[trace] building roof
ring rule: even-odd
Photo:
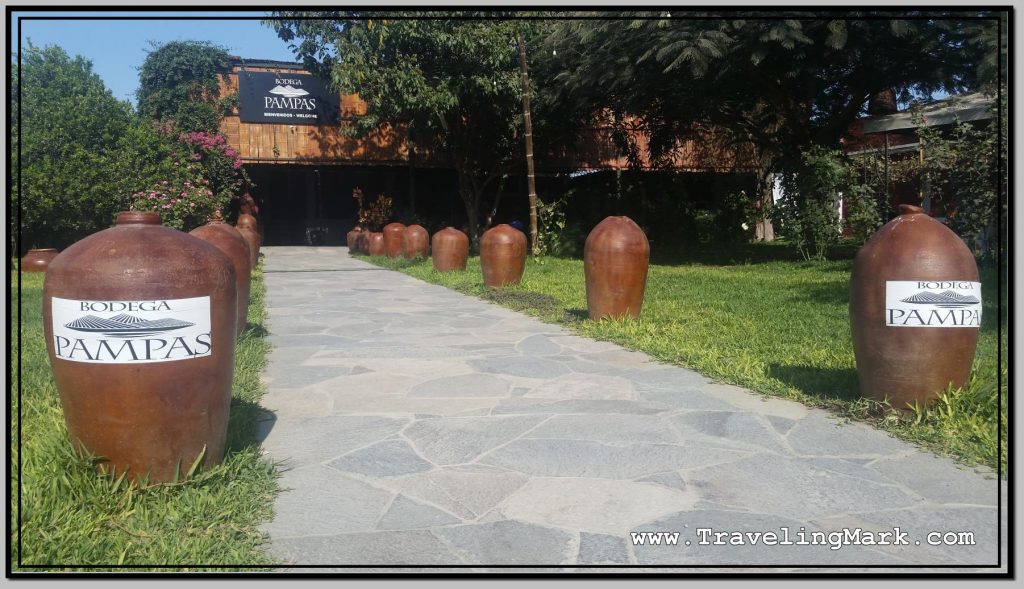
[[[305,66],[302,63],[261,59],[243,59],[233,55],[231,65],[233,66],[254,67],[287,69],[300,70],[306,70]]]
[[[916,110],[909,110],[892,114],[868,117],[863,120],[863,133],[876,133],[889,131],[913,129],[917,127],[912,119],[916,111],[925,116],[925,126],[937,126],[951,124],[957,120],[963,122],[989,119],[993,117],[992,108],[996,97],[977,93],[972,93],[948,97],[923,106]]]

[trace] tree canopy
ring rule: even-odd
[[[385,123],[406,128],[417,149],[442,150],[458,173],[459,192],[464,205],[471,239],[478,238],[485,193],[496,193],[502,177],[522,162],[521,135],[522,115],[521,91],[516,36],[531,28],[530,22],[488,17],[488,13],[390,13],[338,12],[311,13],[277,12],[274,19],[267,21],[292,48],[308,68],[328,79],[343,93],[358,93],[368,104],[367,115],[353,120],[352,133],[365,134]]]
[[[17,61],[12,62],[12,135],[19,143],[12,151],[14,200],[21,205],[23,247],[58,247],[72,242],[92,230],[97,222],[109,223],[119,206],[110,193],[122,190],[123,176],[110,173],[120,159],[119,142],[131,125],[133,114],[129,103],[117,100],[93,71],[91,62],[79,56],[71,57],[58,46],[37,47],[29,43],[21,55],[20,70]],[[21,102],[17,100],[20,83]],[[19,107],[21,116],[20,125],[17,115]],[[20,148],[21,161],[16,160]]]
[[[219,85],[220,77],[230,69],[231,57],[224,48],[205,41],[175,41],[160,45],[155,45],[140,68],[140,83],[137,94],[140,113],[156,120],[173,120],[179,129],[185,131],[214,131],[218,129],[220,117],[230,106],[235,96],[220,96]]]
[[[767,18],[763,15],[735,13],[726,16],[694,13],[675,14],[621,14],[625,20],[567,20],[556,25],[548,43],[561,59],[556,85],[561,99],[579,105],[582,110],[605,107],[639,117],[651,136],[653,150],[670,151],[678,138],[693,132],[694,123],[709,123],[729,132],[733,141],[750,142],[768,154],[779,156],[816,145],[834,146],[865,107],[870,96],[893,88],[903,101],[942,90],[951,94],[978,87],[995,74],[996,20],[973,13],[904,13],[898,19],[883,13],[833,13],[826,17],[797,12]]]

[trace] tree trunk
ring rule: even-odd
[[[516,40],[518,45],[521,77],[526,156],[530,225],[530,243],[532,255],[537,255],[539,251],[538,246],[537,201],[533,154],[532,126],[529,93],[529,82],[526,55],[525,42],[521,33]]]
[[[758,200],[757,209],[760,211],[768,210],[773,203],[774,177],[770,170],[759,172],[758,189]],[[775,241],[774,229],[771,220],[762,214],[755,222],[755,241]]]

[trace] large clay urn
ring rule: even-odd
[[[584,264],[586,293],[589,317],[594,320],[606,317],[638,317],[642,307],[648,270],[649,244],[644,232],[634,221],[624,216],[610,216],[594,227],[587,238],[584,251]]]
[[[358,253],[356,241],[360,233],[362,233],[363,229],[359,227],[355,227],[350,231],[346,234],[346,243],[350,254]]]
[[[386,225],[382,230],[385,245],[386,255],[390,258],[396,258],[402,253],[402,235],[405,229],[404,225],[396,222]]]
[[[257,266],[260,246],[260,239],[258,233],[254,230],[246,226],[240,226],[236,225],[235,227],[245,242],[249,250],[250,267],[254,270]]]
[[[881,228],[855,256],[851,280],[849,313],[861,395],[880,400],[887,397],[893,407],[907,409],[909,404],[930,402],[950,386],[961,387],[968,381],[979,335],[982,304],[981,286],[975,260],[970,250],[956,234],[915,206],[900,204],[900,215]]]
[[[210,243],[216,247],[230,259],[234,267],[236,279],[237,307],[237,334],[240,335],[247,325],[247,314],[249,302],[251,274],[251,265],[248,246],[239,231],[234,227],[224,222],[218,210],[207,224],[194,229],[190,234]]]
[[[368,254],[369,250],[369,231],[362,231],[356,236],[355,245],[357,253],[364,254]]]
[[[383,232],[369,232],[366,236],[367,247],[369,256],[382,256],[386,255],[386,251]]]
[[[46,272],[50,263],[58,254],[58,250],[51,248],[44,248],[42,249],[31,249],[22,258],[20,262],[20,272]]]
[[[486,231],[482,236],[480,242],[480,259],[485,286],[493,288],[500,287],[510,284],[516,284],[520,282],[525,268],[527,241],[524,233],[506,224],[501,224]]]
[[[429,257],[430,236],[426,229],[417,224],[406,227],[402,234],[401,242],[402,250],[402,255],[407,259],[425,258]]]
[[[431,246],[432,260],[435,269],[441,272],[460,270],[465,270],[469,251],[469,239],[465,233],[452,227],[448,227],[433,234]]]
[[[250,229],[256,233],[260,238],[258,243],[262,244],[262,232],[259,226],[259,224],[255,216],[243,212],[238,215],[235,225],[239,228],[245,227]]]
[[[72,444],[98,457],[98,470],[156,482],[172,481],[179,469],[184,473],[202,455],[202,466],[212,466],[222,461],[230,405],[236,335],[236,278],[233,263],[217,247],[197,237],[160,225],[159,215],[151,212],[121,212],[115,226],[77,241],[54,259],[45,278],[43,295],[44,327],[48,353]]]

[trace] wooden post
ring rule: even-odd
[[[526,57],[525,41],[521,33],[516,40],[519,52],[525,137],[529,208],[530,220],[530,239],[531,253],[535,256],[539,253],[538,245],[537,200],[533,153],[532,126],[529,93],[529,82]]]

